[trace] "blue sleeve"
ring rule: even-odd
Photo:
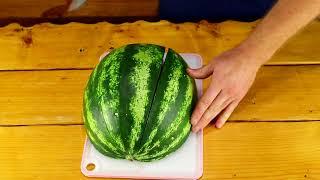
[[[166,19],[174,22],[191,21],[198,21],[204,19],[214,22],[218,22],[226,20],[251,21],[253,21],[264,16],[267,12],[273,5],[277,0],[160,0],[159,10],[159,14],[161,19]]]

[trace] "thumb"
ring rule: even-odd
[[[209,63],[208,65],[206,65],[198,69],[194,69],[188,68],[187,71],[190,76],[197,79],[201,79],[209,77],[213,72],[213,69]]]

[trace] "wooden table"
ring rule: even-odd
[[[139,22],[114,25],[105,22],[91,25],[74,23],[63,25],[41,24],[26,28],[14,23],[0,29],[0,179],[88,179],[80,173],[80,163],[85,135],[81,113],[83,89],[89,74],[103,52],[128,43],[141,42],[154,43],[170,47],[180,52],[193,52],[201,54],[206,63],[216,55],[234,46],[246,37],[257,23],[226,22],[218,24],[211,24],[206,22],[196,23],[173,24],[165,21],[155,23]],[[320,21],[315,21],[291,40],[261,69],[253,86],[224,128],[218,130],[211,126],[204,130],[204,179],[320,179],[320,37]],[[206,80],[205,87],[209,84]]]

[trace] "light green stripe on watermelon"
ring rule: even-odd
[[[90,137],[96,139],[100,142],[107,148],[111,150],[114,154],[120,155],[120,154],[117,148],[111,143],[108,140],[101,132],[99,134],[99,129],[98,126],[97,122],[94,118],[92,112],[90,108],[90,102],[87,91],[86,90],[85,97],[85,105],[84,103],[85,109],[85,116],[87,129],[92,132],[98,132],[98,133],[95,133],[96,138],[92,137]],[[94,144],[96,144],[95,142]]]
[[[120,54],[124,52],[124,47],[120,47],[115,51],[110,52],[109,54],[104,57],[101,61],[95,68],[90,76],[90,78],[87,87],[91,87],[90,91],[94,91],[97,89],[93,89],[94,87],[97,88],[96,85],[97,81],[101,78],[101,75],[99,74],[102,70],[104,70],[108,67],[110,63],[115,61],[118,59],[116,59]],[[98,96],[101,96],[103,92],[104,91],[99,91],[98,94]],[[97,74],[98,74],[99,77],[97,77]],[[96,72],[100,72],[98,73]]]
[[[109,68],[108,67],[108,73],[106,73],[107,70],[103,70],[101,73],[101,77],[104,77],[99,80],[98,87],[98,94],[101,93],[101,96],[100,105],[102,109],[102,113],[106,124],[109,131],[114,131],[113,127],[116,127],[111,124],[112,121],[107,118],[111,115],[107,112],[112,112],[115,114],[110,114],[114,116],[118,114],[119,102],[119,90],[118,92],[119,86],[119,78],[120,80],[119,74],[120,62],[116,61],[115,60]],[[104,83],[110,83],[107,85],[108,89],[105,88]],[[107,82],[104,80],[108,79],[108,81]],[[105,97],[107,93],[108,97]]]
[[[125,47],[120,47],[122,48],[119,48],[115,51],[113,51],[105,57],[99,65],[94,71],[92,79],[93,78],[95,81],[96,77],[97,71],[100,73],[98,79],[97,94],[99,97],[106,93],[106,89],[104,88],[104,84],[106,80],[107,79],[110,84],[111,89],[110,92],[113,93],[116,91],[120,91],[119,90],[115,88],[118,87],[119,83],[119,74],[120,62],[118,58],[122,55],[121,54],[125,52]],[[115,96],[120,94],[110,94],[116,97],[118,96]]]
[[[91,75],[87,86],[86,93],[90,94],[90,100],[85,98],[85,102],[92,101],[91,109],[87,110],[95,113],[95,115],[91,114],[91,120],[89,116],[84,120],[91,123],[85,123],[92,126],[92,122],[93,121],[97,124],[91,130],[97,134],[104,137],[103,143],[109,142],[104,146],[111,146],[112,151],[116,152],[121,154],[125,152],[125,148],[118,131],[119,125],[118,120],[114,118],[111,119],[110,112],[118,109],[117,106],[119,103],[119,95],[113,94],[113,98],[107,95],[111,93],[115,93],[119,91],[119,77],[115,75],[111,75],[105,72],[109,72],[116,73],[119,69],[119,61],[116,59],[124,52],[124,48],[120,48],[110,53],[105,57],[103,59],[95,69]],[[93,145],[98,143],[93,141]],[[114,139],[111,142],[110,139]],[[105,125],[100,124],[104,123]],[[111,88],[109,88],[111,84]]]
[[[194,95],[194,86],[191,81],[192,81],[190,77],[188,77],[188,81],[189,81],[186,92],[185,99],[185,100],[182,105],[177,117],[176,118],[177,120],[172,123],[167,130],[167,131],[164,135],[162,139],[160,139],[160,141],[163,139],[168,138],[169,138],[172,133],[176,131],[179,126],[183,121],[187,114],[190,114],[190,110],[189,112],[188,109],[192,108],[190,107],[193,101]],[[191,124],[187,122],[189,129],[190,131]]]
[[[102,113],[103,120],[106,125],[109,136],[108,138],[112,138],[114,143],[117,147],[119,149],[123,152],[125,151],[124,144],[121,137],[119,130],[119,117],[117,116],[119,113],[119,100],[120,102],[119,95],[119,81],[120,77],[119,72],[120,66],[120,62],[117,58],[125,52],[123,47],[112,52],[104,58],[100,64],[97,69],[100,75],[95,81],[96,85],[97,101]]]
[[[149,99],[149,93],[153,93],[154,89],[149,90],[150,72],[152,70],[150,67],[154,60],[152,53],[154,52],[150,52],[149,49],[143,51],[139,49],[138,53],[134,54],[133,57],[136,61],[136,65],[133,70],[132,74],[130,74],[130,81],[136,89],[136,95],[132,97],[132,99],[129,105],[129,108],[133,117],[133,124],[130,138],[130,142],[129,147],[131,152],[130,153],[131,155],[135,146],[141,135],[142,126],[145,122],[146,113],[149,112],[145,110],[152,99]]]
[[[119,131],[117,130],[114,129],[112,124],[116,124],[114,123],[115,122],[111,123],[110,116],[118,116],[117,110],[113,111],[109,109],[113,109],[111,105],[109,103],[105,103],[105,99],[104,98],[101,100],[101,104],[102,114],[103,118],[106,125],[111,138],[112,138],[115,143],[117,146],[121,151],[125,151],[124,145],[122,140],[119,134],[117,134],[115,133]],[[118,126],[117,126],[114,128],[118,128]],[[113,115],[110,115],[111,114]]]
[[[160,143],[158,144],[157,142],[156,147],[163,149],[159,151],[150,155],[147,155],[140,159],[144,161],[148,160],[147,161],[152,159],[153,160],[160,159],[164,156],[168,155],[168,152],[171,152],[177,148],[177,145],[181,145],[181,141],[184,141],[189,133],[190,133],[190,127],[192,127],[187,125],[183,127],[182,131],[180,131],[180,135],[176,137],[175,136],[173,140],[172,138],[170,144],[169,144],[165,147],[160,147]]]
[[[119,81],[120,77],[119,74],[120,62],[118,61],[113,61],[109,59],[107,60],[112,61],[108,69],[104,69],[101,73],[103,78],[99,80],[98,87],[98,94],[101,90],[102,92],[99,104],[101,108],[101,112],[103,117],[103,119],[106,125],[111,138],[112,138],[120,150],[125,151],[124,145],[119,132],[119,108],[118,108],[120,103],[118,102],[120,101],[119,96]],[[109,83],[105,86],[104,83]],[[108,71],[108,73],[105,72]]]
[[[96,149],[98,149],[98,151],[107,156],[109,156],[115,158],[123,158],[123,156],[121,155],[108,150],[105,146],[103,146],[99,143],[95,143],[93,144]],[[89,130],[86,131],[91,142],[96,142],[100,140],[98,139],[97,139],[94,133]]]

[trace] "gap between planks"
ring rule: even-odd
[[[256,120],[230,120],[226,122],[229,123],[306,123],[311,122],[309,123],[316,122],[320,122],[320,120],[278,120],[280,121],[274,120],[267,121],[263,120],[260,121]],[[51,124],[18,124],[4,125],[0,125],[0,127],[18,127],[35,126],[82,126],[85,124],[83,123],[72,123],[64,124],[55,123]]]
[[[92,70],[95,68],[93,67],[85,67],[81,68],[52,68],[34,69],[0,69],[0,73],[3,72],[13,72],[18,71],[16,72],[31,71],[61,71],[76,70],[80,70],[78,71],[85,70]],[[293,64],[273,64],[275,63],[269,64],[265,64],[262,66],[271,66],[269,67],[276,66],[315,66],[319,65],[320,67],[320,61],[319,63],[315,63],[305,64],[301,63],[300,65],[299,63]]]

